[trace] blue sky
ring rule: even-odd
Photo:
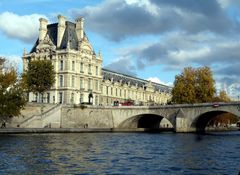
[[[20,69],[22,65],[21,58],[24,48],[29,52],[38,36],[39,18],[43,17],[48,19],[49,23],[57,22],[57,15],[60,14],[67,17],[68,21],[74,21],[77,17],[81,16],[85,18],[85,31],[96,52],[101,51],[103,56],[103,65],[104,67],[115,71],[166,84],[172,84],[176,74],[178,74],[187,66],[208,66],[212,69],[216,83],[218,89],[226,90],[231,96],[236,97],[240,95],[240,81],[239,77],[240,73],[240,0],[121,0],[23,0],[0,0],[0,55],[15,61]]]

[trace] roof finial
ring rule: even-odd
[[[98,56],[101,57],[102,57],[101,49],[100,51],[99,49]]]
[[[26,47],[25,49],[24,47],[23,56],[27,55]]]

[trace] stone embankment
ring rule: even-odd
[[[0,134],[35,134],[54,133],[98,133],[121,132],[168,132],[172,131],[171,129],[155,130],[149,130],[140,128],[132,129],[128,129],[110,128],[1,128],[0,130]]]

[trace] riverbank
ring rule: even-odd
[[[233,131],[240,131],[240,128],[238,127],[220,127],[210,128],[211,127],[205,129],[206,132],[218,132]]]
[[[38,134],[45,133],[97,133],[116,132],[172,132],[174,131],[173,128],[169,128],[157,129],[156,130],[152,129],[145,129],[141,128],[131,129],[122,129],[114,128],[116,129],[110,128],[3,128],[1,129],[0,130],[0,134],[25,134],[40,133]]]

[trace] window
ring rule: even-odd
[[[80,73],[83,73],[84,71],[84,66],[82,62],[80,64]]]
[[[61,91],[59,94],[59,103],[62,103],[63,101],[63,95]]]
[[[61,60],[60,63],[60,69],[62,72],[63,68],[63,60]]]
[[[84,79],[80,78],[80,89],[83,89],[83,80]]]
[[[59,80],[59,86],[62,87],[63,87],[63,75],[60,75]]]
[[[75,71],[75,61],[72,61],[72,71]]]
[[[82,94],[80,94],[80,103],[82,103],[84,98],[84,95]]]
[[[98,66],[96,66],[96,76],[98,76]]]
[[[37,102],[38,96],[37,92],[35,95],[35,102]]]
[[[115,94],[117,96],[118,96],[117,89],[116,87]]]
[[[89,64],[88,67],[88,74],[91,74],[91,64]]]
[[[92,90],[92,81],[89,77],[88,82],[88,90]]]
[[[96,94],[95,99],[95,105],[98,105],[98,96]]]
[[[50,103],[50,93],[47,93],[47,103]]]
[[[74,103],[74,93],[71,93],[71,103]]]
[[[75,85],[75,78],[73,74],[72,76],[72,87],[76,86]]]
[[[120,89],[120,97],[122,97],[122,89]]]
[[[98,80],[95,80],[95,90],[98,91]]]

